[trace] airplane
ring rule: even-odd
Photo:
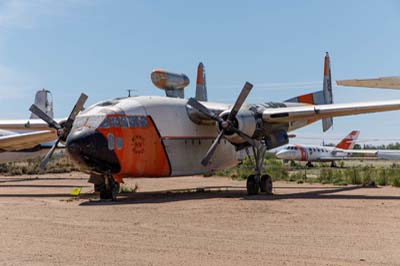
[[[207,101],[204,65],[200,64],[197,71],[196,98],[184,99],[184,89],[189,83],[188,76],[161,70],[154,70],[151,75],[152,82],[157,87],[165,91],[167,97],[157,96],[143,96],[111,99],[99,102],[83,110],[88,95],[82,93],[67,119],[62,121],[53,119],[34,104],[29,109],[44,121],[29,124],[44,129],[50,127],[57,131],[58,138],[42,161],[41,166],[45,167],[60,142],[64,143],[71,158],[81,166],[82,171],[90,174],[89,182],[94,184],[95,191],[100,192],[100,198],[116,200],[123,178],[140,177],[167,177],[202,174],[234,166],[239,162],[239,155],[242,151],[251,149],[254,157],[255,167],[254,174],[247,176],[246,187],[248,195],[254,195],[260,192],[272,193],[272,178],[268,175],[261,175],[265,151],[288,143],[288,132],[304,127],[322,119],[323,131],[329,130],[333,123],[333,117],[388,111],[400,109],[400,100],[333,104],[329,56],[327,52],[324,61],[324,82],[322,90],[292,98],[281,103],[273,102],[254,104],[244,104],[253,86],[247,81],[233,105]],[[14,124],[14,129],[22,125]]]
[[[314,145],[290,144],[277,148],[273,152],[277,158],[285,160],[298,161],[307,161],[306,166],[313,167],[312,162],[331,162],[331,167],[336,167],[335,160],[343,160],[347,158],[351,158],[353,152],[351,150],[354,146],[359,135],[359,131],[354,130],[351,132],[334,147]],[[359,150],[355,150],[356,152]]]
[[[28,125],[27,123],[25,128],[19,128],[18,131],[7,130],[8,127],[6,125],[0,129],[0,163],[20,161],[41,156],[46,153],[53,145],[53,141],[57,139],[57,135],[54,129],[42,129],[36,130]],[[43,89],[36,92],[35,97],[34,104],[43,110],[48,116],[53,117],[53,103],[51,93],[50,91]],[[38,120],[38,118],[35,114],[31,114],[30,121]],[[7,123],[14,124],[13,120],[8,120]]]
[[[331,162],[331,167],[336,167],[335,161],[340,160],[355,160],[378,159],[400,160],[400,150],[380,150],[358,149],[353,149],[359,135],[360,131],[353,130],[334,147],[317,145],[311,145],[289,144],[275,149],[271,151],[279,159],[297,161],[307,161],[306,166],[313,167],[312,162]]]

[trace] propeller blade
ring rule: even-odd
[[[231,129],[230,127],[230,130],[235,132],[236,133],[241,137],[246,140],[249,144],[255,147],[257,147],[257,142],[248,135],[243,132],[240,130],[236,128],[232,127]]]
[[[42,160],[40,164],[40,168],[43,170],[45,169],[52,156],[54,152],[57,147],[60,140],[60,138],[58,138],[49,151],[46,155]]]
[[[215,120],[219,122],[222,122],[221,118],[213,112],[199,102],[195,99],[194,98],[190,98],[187,103],[189,105],[203,114],[209,118]]]
[[[228,120],[232,121],[236,116],[238,112],[242,106],[250,92],[253,86],[251,83],[247,82],[246,82],[239,95],[234,105],[231,110],[229,115]]]
[[[65,135],[68,135],[72,127],[74,121],[79,112],[82,110],[85,103],[88,97],[86,94],[82,93],[81,94],[75,105],[70,114],[67,120],[64,125]]]
[[[207,166],[213,155],[218,145],[220,140],[224,134],[225,133],[222,129],[210,147],[205,156],[201,162],[201,163],[203,166]]]
[[[49,116],[42,110],[37,106],[34,103],[30,108],[29,110],[43,120],[50,126],[48,127],[54,128],[58,130],[62,128],[60,124],[54,120]]]

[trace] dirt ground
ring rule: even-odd
[[[0,265],[400,265],[400,189],[391,187],[375,188],[363,188],[355,186],[339,187],[324,185],[296,184],[280,182],[275,183],[274,196],[246,196],[245,183],[224,178],[185,177],[164,179],[129,179],[126,186],[138,185],[138,192],[122,195],[118,202],[99,202],[93,193],[92,186],[86,182],[87,176],[80,173],[40,176],[0,177]],[[68,195],[72,187],[82,186],[83,193],[79,200]],[[195,188],[204,187],[216,187],[210,191]]]

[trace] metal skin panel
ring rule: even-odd
[[[167,138],[162,140],[170,160],[172,172],[171,173],[172,176],[190,175],[201,174],[216,170],[221,170],[230,167],[235,166],[238,162],[240,155],[239,153],[235,151],[234,146],[224,139],[221,140],[209,165],[206,167],[200,163],[212,143],[213,139],[202,139],[198,138],[188,139],[177,139]]]

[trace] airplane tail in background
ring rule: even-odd
[[[354,145],[355,145],[356,141],[358,138],[360,131],[357,131],[355,130],[351,132],[343,139],[336,145],[336,148],[345,149],[353,149]]]
[[[330,59],[327,51],[324,60],[324,67],[323,86],[323,90],[295,97],[285,101],[286,102],[295,102],[309,104],[317,105],[326,104],[333,104],[332,85],[331,80]],[[326,118],[322,119],[323,130],[324,132],[331,128],[333,124],[333,120],[331,116]]]
[[[199,101],[207,101],[207,94],[206,81],[206,77],[204,67],[204,65],[200,62],[198,66],[197,73],[196,88],[196,92],[195,99]]]
[[[54,117],[53,108],[53,101],[52,96],[50,91],[43,89],[36,92],[34,103],[36,105],[49,116],[52,118]],[[35,115],[36,114],[31,113],[30,119],[37,119],[40,118]]]

